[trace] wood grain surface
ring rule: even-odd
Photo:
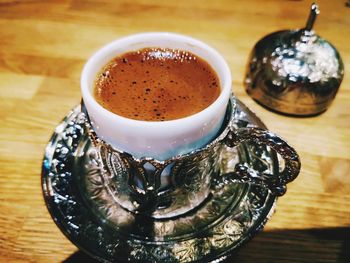
[[[285,138],[299,152],[302,162],[302,170],[298,179],[289,185],[287,194],[279,200],[276,212],[263,231],[231,258],[230,262],[350,262],[350,55],[350,2],[345,0],[318,0],[321,12],[315,26],[317,32],[336,46],[342,56],[346,70],[344,79],[335,101],[326,113],[312,118],[294,118],[282,116],[268,111],[257,104],[247,95],[242,84],[248,55],[256,41],[270,32],[282,29],[299,28],[305,25],[311,1],[191,1],[187,0],[165,1],[144,0],[132,1],[53,0],[47,1],[26,0],[20,1],[0,0],[0,233],[0,262],[93,262],[66,239],[53,222],[45,206],[41,192],[40,177],[44,148],[56,125],[71,108],[80,102],[79,80],[83,64],[101,46],[115,39],[133,33],[149,31],[171,31],[189,35],[202,40],[216,48],[227,59],[233,75],[233,89],[237,97],[258,114],[270,129]]]

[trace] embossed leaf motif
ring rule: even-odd
[[[173,252],[177,257],[180,262],[187,262],[196,260],[196,253],[197,241],[196,239],[194,240],[190,240],[179,243],[174,244],[173,251]]]
[[[144,229],[148,231],[146,240],[144,235],[134,231],[138,228],[135,214],[129,212],[117,205],[112,195],[108,195],[103,191],[96,193],[85,188],[82,193],[76,191],[81,185],[76,185],[78,175],[89,181],[90,186],[98,188],[102,186],[113,191],[117,189],[113,187],[107,187],[109,183],[115,183],[116,178],[100,170],[98,156],[78,155],[71,155],[83,147],[87,154],[93,149],[86,133],[79,134],[79,126],[84,122],[77,108],[59,127],[47,149],[43,169],[43,176],[44,194],[49,210],[59,227],[73,242],[92,254],[98,259],[107,262],[114,262],[120,259],[130,262],[188,262],[205,258],[215,258],[218,251],[229,253],[264,225],[266,218],[276,198],[266,191],[258,192],[259,188],[253,187],[249,188],[248,195],[239,184],[228,184],[224,181],[217,182],[224,187],[212,188],[213,196],[206,204],[192,215],[167,220],[156,220],[155,224],[149,223]],[[234,205],[229,197],[232,190],[244,193],[244,198],[240,202],[248,205]],[[212,215],[209,211],[208,206],[213,199],[219,200],[218,208],[222,204],[221,212],[216,208],[218,215]],[[243,147],[238,152],[244,161],[248,162],[251,156],[256,159],[249,150]],[[89,205],[81,199],[81,193],[88,196],[92,193],[98,194],[98,199],[89,198]],[[228,160],[233,159],[236,154],[226,149],[222,154]],[[268,152],[265,156],[257,156],[275,165]],[[124,175],[122,171],[127,166],[116,167],[117,175]],[[222,162],[220,166],[226,165],[227,171],[233,170],[232,164]],[[252,212],[254,203],[261,204],[259,210]],[[108,157],[111,163],[116,162],[114,157]],[[76,163],[84,163],[82,167],[75,167]],[[64,138],[62,136],[65,129],[69,129]],[[72,173],[73,169],[78,169],[78,173]],[[83,169],[89,172],[82,174]],[[76,138],[78,142],[77,146],[74,142]],[[86,178],[86,174],[94,178]],[[53,178],[56,182],[53,188]],[[152,229],[157,228],[158,232]]]
[[[89,169],[88,173],[86,175],[87,178],[89,183],[90,183],[96,187],[102,187],[104,183],[101,174],[101,170],[96,168],[94,169]]]
[[[93,169],[90,169],[86,176],[87,190],[88,188],[90,190],[91,198],[99,200],[102,193],[104,190],[104,184],[103,179],[101,175],[100,169],[95,169],[97,168]]]
[[[213,248],[217,250],[226,249],[233,244],[233,242],[239,240],[246,228],[242,228],[242,224],[239,222],[235,220],[228,220],[226,223],[218,226],[213,229],[213,236],[209,239],[211,244]]]

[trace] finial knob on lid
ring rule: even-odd
[[[331,103],[335,96],[338,90],[344,75],[344,68],[342,60],[338,52],[334,46],[327,41],[316,35],[312,28],[319,12],[319,8],[316,4],[312,4],[310,14],[307,22],[305,28],[298,30],[286,30],[275,32],[264,37],[255,45],[252,52],[248,63],[246,77],[245,81],[247,92],[252,98],[268,108],[278,112],[291,115],[302,116],[316,115],[325,111]]]

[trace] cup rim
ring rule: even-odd
[[[199,40],[191,37],[175,33],[167,32],[147,32],[145,33],[141,33],[129,35],[115,40],[107,44],[101,48],[90,57],[84,66],[81,77],[81,90],[85,104],[89,104],[95,108],[109,119],[113,119],[123,126],[123,122],[129,126],[140,127],[156,128],[165,126],[174,127],[178,127],[178,125],[189,125],[194,121],[200,121],[211,111],[217,109],[220,105],[228,103],[230,96],[232,92],[231,88],[232,82],[231,72],[227,63],[220,53],[210,46]],[[194,45],[212,54],[219,62],[223,72],[225,79],[220,79],[221,87],[221,92],[217,99],[206,108],[194,114],[184,117],[172,120],[156,121],[145,121],[128,118],[109,111],[97,102],[89,88],[88,76],[95,67],[96,62],[100,61],[106,54],[111,52],[115,47],[132,43],[141,43],[147,39],[154,39],[154,38],[171,40],[172,39]]]

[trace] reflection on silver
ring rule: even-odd
[[[252,184],[232,182],[229,178],[237,162],[245,163],[255,170],[272,178],[278,178],[279,165],[275,153],[265,146],[253,141],[249,144],[243,143],[234,148],[224,146],[220,167],[221,173],[213,177],[210,190],[212,195],[196,210],[176,218],[159,220],[129,212],[116,203],[110,204],[110,196],[99,172],[83,166],[87,159],[96,159],[95,150],[84,127],[85,119],[77,106],[63,121],[52,137],[46,149],[42,173],[42,186],[46,204],[55,222],[61,230],[73,243],[96,259],[102,262],[189,262],[193,261],[220,262],[226,258],[243,243],[250,239],[255,233],[261,230],[273,211],[276,197],[264,187],[256,186]],[[260,120],[242,104],[238,101],[237,110],[232,125],[235,129],[257,127],[266,128]]]
[[[188,212],[197,207],[209,196],[212,178],[220,173],[221,153],[224,147],[234,147],[244,142],[255,142],[269,146],[277,152],[284,160],[284,170],[274,178],[267,174],[262,174],[245,163],[237,163],[233,173],[223,177],[224,181],[239,182],[248,182],[266,187],[274,194],[280,196],[285,193],[287,183],[295,179],[299,172],[300,168],[299,158],[294,149],[276,135],[266,130],[258,128],[233,128],[234,120],[235,98],[232,97],[227,111],[223,128],[216,139],[204,147],[184,155],[180,155],[164,161],[160,161],[147,157],[138,159],[127,153],[116,149],[97,137],[87,117],[85,124],[96,151],[93,158],[87,158],[82,165],[88,169],[83,174],[94,171],[92,178],[84,175],[82,184],[86,183],[84,179],[89,178],[94,181],[102,181],[107,193],[102,195],[98,194],[93,198],[104,199],[106,194],[110,196],[110,205],[118,204],[129,211],[155,218],[167,218],[181,215]],[[164,190],[161,183],[162,175],[167,168],[168,172],[169,184]],[[88,116],[84,106],[82,115]],[[92,187],[91,191],[101,193]]]
[[[250,96],[265,106],[276,111],[288,114],[304,116],[317,114],[326,110],[333,100],[338,90],[344,75],[344,69],[342,60],[337,50],[328,42],[314,33],[312,27],[319,12],[317,5],[313,4],[307,24],[305,28],[300,30],[287,30],[275,32],[266,36],[256,44],[250,56],[248,64],[245,82],[247,91]]]

